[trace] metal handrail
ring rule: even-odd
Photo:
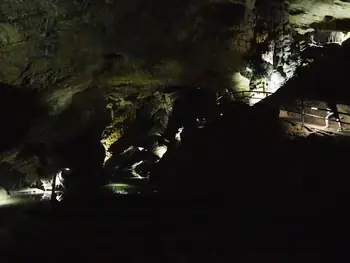
[[[308,116],[321,119],[325,119],[325,117],[320,116],[312,114],[306,113],[305,112],[305,108],[308,108],[323,111],[329,111],[329,109],[320,108],[316,107],[308,106],[304,104],[304,100],[301,100],[301,104],[296,106],[301,106],[301,110],[300,112],[294,111],[289,110],[285,108],[281,108],[287,112],[299,114],[301,114],[301,120],[303,127],[305,124],[305,116]],[[237,94],[252,93],[262,93],[267,95],[266,97],[271,95],[274,92],[260,91],[251,90],[247,90],[245,91],[240,91],[233,93],[233,95]],[[350,125],[350,123],[342,121],[339,118],[339,121],[334,120],[330,120],[328,121],[335,122],[340,122],[341,124],[345,124]],[[339,115],[343,115],[350,116],[350,114],[348,113],[343,112],[339,112],[338,111]],[[258,97],[248,96],[245,98],[262,99]]]
[[[300,104],[301,104],[301,112],[296,112],[288,110],[285,111],[295,113],[300,114],[301,114],[303,124],[304,126],[304,116],[308,116],[321,119],[325,119],[325,117],[320,116],[312,114],[306,113],[305,113],[304,109],[307,108],[324,111],[329,111],[329,109],[319,108],[304,105],[304,100],[302,100]],[[350,125],[350,123],[342,121],[339,118],[339,121],[334,120],[330,120],[328,121],[335,122],[340,122],[341,124],[345,124]],[[342,112],[338,112],[339,115],[343,115],[350,116],[350,114],[348,113]]]
[[[316,115],[305,113],[303,115],[306,116],[307,116],[316,118],[323,119],[324,121],[325,117],[323,117]],[[293,113],[300,114],[302,115],[302,113],[301,112],[289,110],[283,109],[284,110],[287,112]],[[340,123],[345,124],[346,124],[350,125],[350,123],[339,120]],[[328,121],[335,122],[339,122],[335,120],[333,120],[329,119],[331,120]]]
[[[320,108],[318,108],[310,106],[305,106],[304,104],[304,107],[316,110],[325,111],[329,111],[328,109]],[[339,114],[344,115],[350,116],[350,115],[349,113],[341,112],[338,111]],[[342,105],[346,105],[348,106],[350,105],[344,104]]]
[[[233,93],[232,95],[234,95],[242,93],[244,94],[245,93],[262,93],[266,95],[270,95],[274,93],[272,92],[262,91],[248,90],[246,91],[238,91]]]

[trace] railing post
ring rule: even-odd
[[[301,105],[301,109],[302,107],[301,112],[301,116],[302,126],[303,128],[305,123],[304,116],[305,112],[304,111],[304,101],[302,98]]]
[[[55,172],[52,177],[53,178],[52,185],[51,200],[52,203],[55,203],[56,201],[56,181],[57,173]]]

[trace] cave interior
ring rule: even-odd
[[[350,66],[350,0],[151,0],[147,1],[135,0],[2,0],[0,7],[0,118],[2,125],[0,136],[0,242],[2,262],[18,262],[23,260],[78,261],[99,262],[116,259],[131,262],[161,261],[178,262],[202,261],[277,262],[309,262],[327,256],[341,259],[348,258],[349,233],[346,221],[348,182],[346,163],[350,142],[350,91],[348,73]]]

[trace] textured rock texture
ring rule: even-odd
[[[43,162],[52,163],[53,168],[62,164],[56,147],[90,131],[94,127],[98,127],[107,146],[120,137],[126,127],[135,120],[136,111],[156,90],[161,91],[163,87],[175,84],[198,85],[217,89],[231,85],[230,75],[239,66],[241,54],[248,50],[249,38],[243,36],[245,32],[240,25],[250,26],[249,21],[245,19],[245,5],[227,2],[213,3],[205,0],[191,1],[162,1],[156,0],[146,3],[139,1],[110,1],[78,0],[74,1],[38,0],[30,2],[18,0],[14,1],[4,0],[0,7],[0,55],[1,115],[5,128],[2,133],[1,160],[9,162],[12,166],[11,170],[15,170],[31,176]],[[39,145],[45,145],[44,150],[37,150]],[[236,38],[244,39],[236,44]]]

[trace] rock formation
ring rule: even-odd
[[[136,0],[110,1],[80,0],[73,1],[37,0],[30,2],[4,0],[0,8],[0,114],[3,125],[0,149],[0,163],[6,163],[10,170],[28,179],[21,182],[34,182],[42,171],[47,174],[51,174],[67,165],[66,158],[67,153],[85,156],[84,151],[91,151],[81,143],[71,143],[86,138],[102,141],[107,159],[113,155],[112,145],[123,145],[124,138],[138,137],[142,129],[140,110],[149,122],[163,109],[170,118],[173,106],[179,95],[178,89],[170,92],[166,90],[173,87],[201,88],[216,94],[216,99],[229,94],[235,98],[241,97],[235,91],[254,90],[253,95],[258,98],[250,101],[251,105],[266,97],[263,92],[274,92],[284,85],[284,90],[294,94],[302,84],[302,78],[293,75],[306,75],[321,68],[326,72],[336,63],[340,73],[346,63],[337,63],[336,58],[345,57],[350,29],[350,2],[338,0],[332,2],[317,0],[311,1],[291,0],[287,1],[267,0],[228,1],[224,0],[166,1],[153,0],[147,4]],[[327,87],[334,85],[329,77],[326,82],[321,78],[316,83]],[[309,83],[316,82],[317,78],[313,80],[309,79]],[[336,51],[340,44],[342,52]],[[205,122],[204,117],[198,122]]]

